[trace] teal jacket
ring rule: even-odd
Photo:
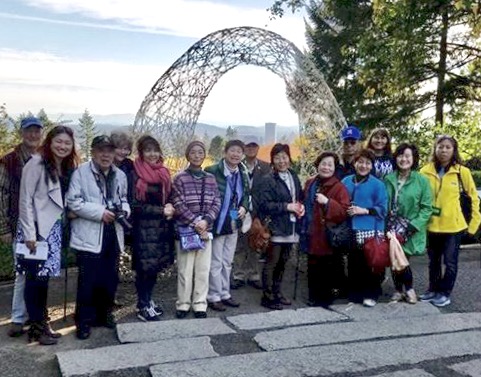
[[[410,225],[417,230],[406,242],[403,246],[404,252],[408,255],[419,255],[424,254],[426,247],[426,243],[427,225],[430,219],[432,212],[432,194],[429,183],[426,177],[416,171],[411,171],[409,178],[402,187],[398,195],[398,214],[406,218],[410,221]],[[388,205],[389,211],[391,210],[397,186],[398,171],[386,175],[384,179],[388,194]]]
[[[227,180],[224,174],[224,158],[217,163],[211,166],[205,168],[205,171],[210,173],[214,175],[217,183],[221,198],[221,209],[222,207],[226,191]],[[239,170],[242,182],[242,197],[239,205],[243,207],[248,211],[250,206],[250,196],[249,179],[247,169],[244,164],[240,163],[239,166]],[[228,234],[232,233],[229,226],[223,224],[222,229],[220,233],[221,235]],[[218,228],[217,227],[220,216],[218,216],[214,224],[214,229]],[[242,220],[237,220],[237,227],[240,228],[242,224]]]

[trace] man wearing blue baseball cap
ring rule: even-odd
[[[336,171],[336,175],[340,180],[349,175],[355,174],[354,167],[352,163],[356,154],[359,152],[361,145],[361,141],[362,135],[360,130],[354,125],[348,123],[348,126],[341,131],[341,137],[343,144],[343,148],[341,156],[341,160],[342,164]]]
[[[16,232],[16,228],[19,214],[18,211],[20,181],[24,165],[37,150],[40,144],[42,137],[43,124],[38,118],[32,116],[22,119],[20,123],[21,143],[15,147],[13,151],[5,155],[0,158],[0,243],[12,245]],[[8,332],[8,336],[15,337],[19,336],[24,333],[23,326],[27,318],[27,313],[24,299],[25,275],[17,275],[15,280],[12,304],[11,326]]]

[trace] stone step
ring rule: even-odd
[[[410,370],[394,372],[379,374],[381,375],[375,375],[371,377],[435,377],[435,376],[421,369],[410,369]]]
[[[481,359],[476,359],[478,360],[473,360],[466,362],[460,363],[450,366],[450,368],[464,376],[476,377],[480,377],[481,375]]]
[[[344,321],[350,319],[347,316],[333,311],[320,308],[303,308],[295,310],[292,309],[251,314],[246,314],[227,317],[228,321],[241,330],[247,330],[266,329],[280,327],[302,325],[317,323],[325,323],[329,322]]]
[[[107,372],[115,372],[143,367],[147,368],[152,365],[176,361],[209,358],[214,357],[218,355],[213,348],[208,337],[199,337],[187,339],[173,339],[156,342],[146,343],[133,343],[87,350],[79,350],[60,352],[56,354],[60,368],[63,377],[71,377],[92,376]]]
[[[481,329],[481,313],[454,313],[452,314],[439,314],[435,316],[429,316],[414,318],[398,318],[386,320],[339,323],[335,323],[295,327],[258,333],[254,339],[262,349],[269,351],[348,342],[361,341],[369,339],[436,334],[474,329]]]
[[[155,365],[150,368],[152,377],[186,377],[190,376],[203,377],[219,376],[226,377],[257,377],[261,376],[284,377],[319,376],[327,376],[334,373],[351,373],[365,371],[371,369],[403,364],[403,369],[421,362],[443,358],[481,354],[480,331],[465,332],[396,339],[369,341],[351,344],[318,346],[285,350],[219,357],[206,360],[198,360]]]
[[[117,326],[117,333],[120,343],[153,342],[168,339],[177,338],[175,339],[202,336],[217,335],[233,333],[236,332],[218,318],[207,318],[205,319],[195,319],[173,320],[143,323],[139,322],[119,324]]]

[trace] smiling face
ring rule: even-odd
[[[373,167],[372,161],[369,159],[365,157],[359,157],[356,161],[354,165],[356,173],[360,176],[364,177],[369,175]]]
[[[274,156],[272,160],[274,169],[278,171],[279,172],[284,172],[288,170],[290,166],[290,160],[289,155],[285,152],[283,151],[278,153]]]
[[[333,157],[332,156],[328,156],[328,157],[323,158],[320,162],[317,168],[319,176],[322,178],[329,178],[333,176],[335,171],[335,161]]]
[[[251,159],[255,159],[257,155],[259,150],[259,146],[254,144],[247,144],[245,147],[245,154],[246,158]]]
[[[447,139],[443,139],[443,140],[436,144],[435,152],[437,160],[443,165],[447,165],[452,159],[454,155],[454,144],[451,140]]]
[[[66,133],[61,133],[52,138],[50,148],[54,157],[57,159],[63,159],[67,157],[73,152],[74,142],[71,136]]]
[[[197,145],[195,145],[189,150],[188,157],[188,161],[193,168],[200,168],[205,158],[205,154],[204,150],[201,146]]]
[[[411,148],[406,148],[403,153],[398,155],[396,158],[396,163],[399,170],[405,172],[411,170],[413,166],[414,160],[413,152]]]
[[[234,146],[230,146],[225,152],[225,153],[224,157],[227,164],[233,167],[239,165],[239,164],[242,160],[244,155],[244,151],[241,147],[237,145],[232,145]]]
[[[92,148],[92,159],[99,167],[103,171],[107,171],[112,166],[114,159],[115,153],[115,149],[109,146],[103,146],[99,147]]]
[[[116,164],[120,164],[123,161],[129,156],[131,152],[130,148],[126,145],[122,145],[115,148],[115,162]]]
[[[371,140],[371,144],[372,148],[376,151],[384,151],[388,143],[388,138],[384,135],[380,134],[376,134],[372,136]]]
[[[148,143],[143,150],[142,155],[142,159],[146,162],[151,165],[157,164],[160,160],[161,156],[161,152],[155,145],[149,144]]]
[[[347,139],[343,141],[343,155],[347,157],[353,157],[359,151],[360,147],[360,143],[358,140],[352,139]]]
[[[37,148],[40,144],[42,137],[42,128],[38,126],[34,125],[31,126],[21,130],[21,134],[22,138],[22,143],[29,149],[33,150]]]

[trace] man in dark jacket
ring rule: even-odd
[[[262,289],[261,276],[261,271],[259,267],[259,256],[255,251],[250,249],[248,245],[248,232],[244,233],[240,232],[234,259],[233,278],[231,289],[237,289],[247,284],[252,286],[257,289]],[[259,184],[262,177],[270,172],[271,168],[270,164],[257,158],[260,145],[255,142],[251,142],[245,145],[245,158],[243,162],[247,169],[249,178],[249,185],[250,189]],[[256,197],[251,189],[250,206],[249,210],[253,218],[256,215],[257,209]]]
[[[341,137],[343,144],[343,149],[341,155],[341,160],[342,164],[338,166],[335,174],[337,178],[341,180],[345,177],[349,175],[355,174],[355,170],[353,164],[354,158],[361,148],[361,139],[362,135],[360,130],[354,125],[350,124],[345,128],[341,132]]]
[[[15,147],[13,151],[3,156],[0,160],[0,242],[4,244],[12,245],[17,229],[20,181],[24,165],[36,151],[41,142],[43,125],[36,117],[28,117],[21,120],[20,127],[22,142]],[[11,326],[8,332],[8,336],[15,337],[19,336],[24,333],[23,326],[27,318],[27,313],[24,298],[25,275],[17,275],[15,279],[12,306]]]

